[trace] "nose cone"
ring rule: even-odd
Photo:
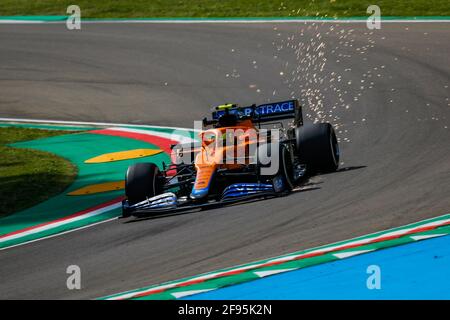
[[[201,199],[207,196],[208,194],[208,188],[200,189],[196,189],[194,188],[191,193],[190,197],[193,199]]]
[[[203,199],[207,197],[209,190],[217,165],[215,164],[210,165],[206,164],[200,164],[196,163],[196,179],[192,190],[190,195],[191,199]]]

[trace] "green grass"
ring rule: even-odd
[[[35,205],[51,197],[60,193],[72,183],[76,176],[78,170],[70,162],[55,155],[45,152],[35,150],[15,148],[6,145],[16,142],[31,140],[69,133],[66,131],[60,131],[7,127],[0,130],[0,217],[8,215]]]
[[[380,6],[382,15],[387,16],[450,16],[450,6],[448,0],[310,0],[217,0],[86,0],[2,0],[0,4],[0,16],[21,15],[66,15],[66,8],[72,4],[77,4],[81,9],[82,17],[101,18],[128,18],[151,17],[277,17],[300,16],[343,17],[354,16],[367,16],[366,10],[369,5],[374,4]]]

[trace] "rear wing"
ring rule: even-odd
[[[239,107],[235,105],[230,105],[230,107],[217,110],[212,112],[212,120],[203,119],[204,125],[211,125],[217,123],[218,118],[226,113],[238,115],[241,119],[249,118],[256,123],[270,122],[287,119],[294,119],[294,125],[302,125],[303,123],[302,108],[297,99],[291,100],[258,105],[254,105],[246,107]]]

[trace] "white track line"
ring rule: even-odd
[[[290,23],[347,23],[351,24],[356,23],[366,23],[367,19],[357,20],[325,20],[305,19],[291,20],[277,19],[272,20],[158,20],[141,20],[107,21],[83,21],[80,23],[95,24],[137,24],[141,23],[152,24],[255,24]],[[413,19],[409,20],[382,20],[381,23],[402,23],[406,22],[408,23],[445,22],[450,22],[450,20],[416,20]]]
[[[113,210],[121,207],[121,202],[117,202],[100,208],[95,210],[89,211],[81,215],[75,216],[76,217],[66,219],[59,221],[58,220],[49,222],[41,226],[35,227],[31,229],[10,235],[0,237],[0,243],[6,242],[27,236],[38,233],[53,229],[72,223],[99,215]]]
[[[367,19],[362,19],[358,20],[350,19],[323,20],[311,19],[278,19],[256,20],[236,20],[232,19],[228,20],[216,20],[212,19],[198,20],[151,20],[138,20],[129,19],[125,20],[82,20],[81,24],[264,24],[283,23],[281,24],[290,23],[343,23],[347,24],[366,23]],[[399,19],[397,20],[381,20],[381,23],[446,23],[450,22],[450,19],[445,19],[441,20],[435,19]],[[44,23],[53,24],[66,24],[66,20],[57,21],[25,20],[0,20],[0,24],[40,24]]]
[[[35,239],[25,242],[6,247],[2,248],[0,248],[0,252],[1,251],[13,248],[40,241],[47,239],[58,237],[60,236],[74,232],[92,227],[98,225],[116,220],[119,219],[116,217],[101,221],[91,224],[87,225],[77,228],[69,230],[59,233],[40,238]]]
[[[45,23],[45,21],[35,20],[0,20],[0,24],[40,24]]]
[[[0,118],[0,122],[23,123],[36,123],[40,124],[61,125],[69,125],[92,126],[111,126],[126,127],[149,128],[153,128],[170,129],[184,131],[194,131],[193,129],[174,127],[163,126],[147,125],[132,124],[122,123],[96,122],[74,121],[53,120],[43,119],[6,118]]]
[[[157,131],[147,130],[143,130],[132,128],[126,128],[120,127],[116,128],[112,127],[113,128],[107,128],[107,130],[115,131],[120,132],[125,132],[134,133],[153,136],[157,136],[163,138],[177,141],[182,144],[187,143],[195,142],[196,140],[190,138],[179,134],[176,134],[176,130],[175,129],[173,133],[166,133]]]

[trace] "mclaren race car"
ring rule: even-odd
[[[211,119],[203,118],[203,127],[198,136],[198,142],[171,146],[171,165],[163,164],[161,169],[155,163],[137,163],[129,167],[126,173],[125,190],[126,198],[123,202],[123,217],[173,212],[182,210],[199,209],[252,199],[285,195],[312,174],[336,171],[339,163],[339,147],[333,127],[329,123],[303,124],[302,108],[296,99],[281,102],[243,107],[233,104],[227,104],[214,108]]]

